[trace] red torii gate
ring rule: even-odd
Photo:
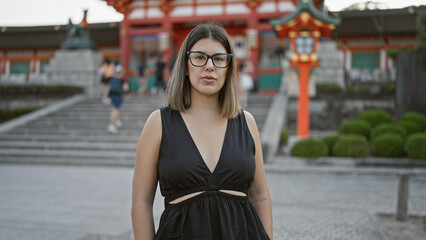
[[[310,68],[319,66],[319,61],[317,53],[317,46],[320,37],[331,37],[333,31],[340,22],[340,19],[330,18],[322,13],[320,10],[323,6],[323,0],[291,0],[296,5],[297,3],[297,9],[292,13],[279,19],[271,20],[270,22],[278,37],[282,39],[289,38],[291,44],[292,54],[290,62],[291,66],[297,68],[299,72],[299,90],[298,105],[297,136],[304,138],[309,137],[309,102],[308,85]]]

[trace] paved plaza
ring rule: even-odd
[[[1,164],[0,169],[0,240],[48,240],[52,239],[75,240],[113,240],[132,239],[130,215],[132,168],[120,167],[39,165]],[[398,178],[392,175],[355,174],[335,172],[330,167],[326,175],[324,171],[288,172],[268,171],[267,175],[272,196],[274,220],[274,239],[309,240],[377,240],[386,239],[382,226],[376,217],[377,213],[394,213],[396,209]],[[426,215],[426,177],[419,176],[410,180],[409,213],[415,215]],[[162,210],[162,197],[158,194],[155,202],[154,213],[157,224]],[[267,164],[266,169],[275,168]]]

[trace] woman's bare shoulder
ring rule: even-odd
[[[251,113],[245,110],[243,110],[244,115],[246,119],[247,123],[250,128],[252,127],[256,127],[257,128],[256,122],[255,119]]]
[[[243,110],[246,121],[249,129],[252,135],[255,139],[259,137],[259,133],[255,118],[253,116],[250,112]]]
[[[145,125],[143,129],[143,133],[145,132],[149,135],[154,136],[152,135],[161,136],[162,127],[161,118],[161,114],[160,109],[156,109],[158,110],[153,111],[147,119],[145,123]]]

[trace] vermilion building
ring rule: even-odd
[[[286,41],[277,39],[269,20],[280,18],[294,11],[296,0],[103,0],[125,16],[121,23],[111,23],[89,24],[90,35],[104,58],[119,59],[126,69],[128,77],[135,74],[142,59],[149,65],[160,52],[167,59],[171,59],[190,30],[195,24],[208,21],[215,21],[221,23],[231,35],[238,59],[250,58],[256,67],[254,77],[257,89],[262,93],[276,93],[281,83],[281,59],[284,50],[290,47]],[[419,46],[420,42],[417,38],[418,31],[416,25],[419,14],[425,11],[425,6],[411,8],[363,11],[345,11],[336,13],[341,20],[341,24],[336,28],[334,37],[342,54],[347,78],[357,79],[363,77],[368,80],[373,80],[390,74],[395,69],[388,55],[388,49],[413,48]],[[44,81],[44,68],[65,39],[67,24],[56,26],[16,27],[0,26],[0,63],[1,83],[24,83]],[[318,9],[322,9],[323,0],[312,0]]]
[[[236,59],[250,59],[255,67],[254,76],[259,82],[258,86],[260,91],[276,90],[280,82],[280,54],[285,47],[285,42],[275,37],[269,20],[287,14],[295,9],[293,1],[265,0],[162,0],[158,1],[146,0],[104,0],[119,12],[125,15],[120,27],[120,50],[122,65],[131,72],[142,61],[149,61],[156,56],[157,51],[161,53],[166,61],[173,58],[187,34],[198,23],[212,21],[218,22],[226,28],[234,43]]]

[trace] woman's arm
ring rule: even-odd
[[[249,195],[250,199],[256,210],[261,220],[266,232],[271,239],[273,239],[273,229],[272,210],[270,194],[267,182],[264,168],[262,151],[259,132],[254,118],[250,113],[244,111],[247,122],[249,128],[255,144],[255,157],[256,167],[253,185],[252,186],[249,191]]]
[[[135,240],[150,239],[154,239],[155,230],[153,216],[153,204],[158,180],[157,171],[157,166],[162,133],[161,116],[159,109],[150,115],[142,131],[137,147],[133,180],[132,197],[132,207],[131,211],[134,237]]]

